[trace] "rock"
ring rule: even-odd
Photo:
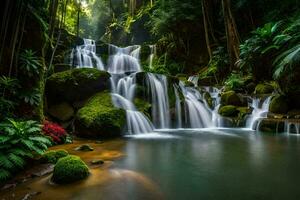
[[[215,84],[216,82],[215,78],[212,76],[206,76],[204,77],[199,77],[198,84],[198,86],[210,86]]]
[[[179,80],[184,81],[188,80],[187,79],[187,75],[185,74],[177,74],[176,76]]]
[[[62,184],[70,183],[87,178],[89,174],[89,169],[85,163],[80,159],[80,157],[72,155],[70,155],[63,158],[59,159],[54,168],[52,179],[55,183]]]
[[[126,114],[125,110],[119,108],[115,108],[112,102],[111,95],[107,90],[103,92],[99,93],[89,99],[85,106],[78,111],[76,117],[74,124],[75,128],[75,132],[78,136],[95,138],[104,137],[120,136],[123,128],[126,122]]]
[[[104,161],[99,159],[97,160],[93,160],[92,159],[91,164],[96,165],[100,165],[104,164]]]
[[[258,124],[258,130],[262,132],[273,133],[280,133],[284,132],[284,120],[268,119],[262,119]]]
[[[280,114],[285,114],[287,113],[289,108],[287,100],[285,96],[279,95],[275,95],[277,96],[274,96],[271,100],[269,107],[269,111],[273,113]]]
[[[228,91],[221,94],[221,103],[222,105],[226,105],[243,106],[247,106],[247,102],[245,105],[245,103],[239,95],[233,91]]]
[[[149,118],[151,118],[151,113],[152,109],[151,111],[152,107],[151,104],[144,100],[139,98],[135,98],[134,100],[134,104],[138,110],[144,114]]]
[[[204,94],[204,98],[206,101],[208,106],[211,108],[213,107],[213,100],[209,92],[205,92]]]
[[[48,113],[53,117],[61,121],[67,121],[73,117],[74,115],[74,111],[73,107],[68,104],[69,103],[64,102],[59,104],[51,106],[48,110]]]
[[[105,90],[109,88],[109,82],[110,74],[107,72],[92,68],[81,68],[79,69],[74,69],[62,72],[52,74],[48,79],[46,83],[46,87],[45,92],[47,99],[48,106],[49,105],[57,104],[63,102],[67,102],[72,105],[73,102],[80,101],[84,100],[101,91]]]
[[[76,151],[93,151],[94,149],[88,144],[84,144],[82,145],[81,145],[75,148]]]
[[[245,86],[245,90],[246,90],[248,94],[250,94],[254,93],[256,87],[255,83],[251,82],[249,83]]]
[[[296,109],[292,109],[294,110],[290,110],[288,113],[288,117],[291,118],[300,119],[300,110]]]
[[[58,162],[57,161],[61,158],[66,156],[70,154],[66,151],[67,150],[61,149],[57,150],[52,150],[48,151],[42,155],[42,157],[40,159],[41,162],[44,163],[50,163],[54,164]]]
[[[254,93],[257,94],[271,94],[274,90],[273,86],[269,84],[258,84],[255,88],[255,89]]]
[[[195,86],[193,82],[189,81],[185,81],[184,84],[186,87],[194,87]]]
[[[235,117],[237,116],[239,112],[236,107],[237,106],[230,105],[226,105],[228,106],[224,106],[220,107],[218,113],[223,116],[228,117]]]

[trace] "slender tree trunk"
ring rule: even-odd
[[[6,45],[6,39],[7,33],[9,26],[9,24],[11,16],[11,12],[13,5],[10,4],[11,1],[5,1],[6,3],[5,11],[3,17],[2,22],[0,42],[2,40],[1,44],[0,55],[0,65],[2,59],[4,48]]]
[[[205,0],[202,0],[202,8],[203,22],[205,34],[206,45],[208,54],[209,56],[209,60],[213,59],[212,58],[212,53],[210,45],[210,41],[208,31],[207,18],[205,6],[206,2],[205,4]]]
[[[225,28],[226,32],[227,42],[227,47],[229,56],[230,64],[230,70],[233,70],[236,62],[239,58],[239,46],[240,42],[237,29],[236,26],[235,21],[232,14],[230,0],[222,0],[222,7],[223,11]]]

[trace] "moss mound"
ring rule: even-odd
[[[77,156],[70,155],[63,158],[59,159],[54,168],[52,179],[55,183],[62,184],[71,183],[86,178],[89,174],[89,169],[85,163]]]
[[[254,93],[257,94],[271,94],[274,90],[273,86],[272,86],[268,84],[258,84],[255,88],[255,89]]]
[[[233,91],[228,91],[221,94],[221,104],[224,105],[230,105],[239,106],[243,106],[243,103],[241,99],[238,94]]]
[[[58,162],[57,161],[61,158],[68,156],[69,154],[66,150],[62,149],[58,149],[60,150],[52,150],[48,151],[44,154],[43,155],[41,158],[41,162],[44,163],[50,163],[54,164]]]
[[[134,101],[134,103],[137,109],[144,114],[149,118],[151,118],[151,109],[152,107],[150,103],[144,100],[139,98],[135,98]]]
[[[228,106],[224,106],[220,107],[218,113],[219,111],[219,114],[225,117],[235,117],[237,116],[239,112],[237,108],[235,107],[237,106],[230,105],[226,105]]]
[[[278,96],[274,96],[271,101],[269,107],[269,111],[273,113],[280,114],[286,114],[288,112],[289,108],[288,103],[286,97],[281,95],[276,95]]]
[[[46,88],[45,92],[47,97],[48,103],[55,104],[63,102],[67,102],[71,104],[74,102],[84,100],[95,94],[100,91],[108,89],[109,85],[109,80],[110,76],[108,72],[102,71],[92,68],[81,68],[79,69],[74,69],[61,72],[55,73],[49,77],[46,84]]]
[[[85,106],[78,111],[75,122],[75,128],[76,132],[79,136],[86,137],[108,137],[117,136],[121,135],[121,132],[126,120],[126,115],[125,110],[119,108],[115,108],[112,102],[111,95],[107,90],[103,92],[99,93],[89,99]]]
[[[213,100],[210,94],[211,93],[205,92],[204,94],[204,98],[207,103],[207,104],[211,109],[213,106]]]

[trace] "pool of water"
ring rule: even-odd
[[[126,138],[123,152],[127,155],[115,162],[112,171],[121,176],[128,177],[112,183],[105,189],[101,189],[104,199],[169,199],[173,200],[192,199],[214,199],[218,200],[233,199],[241,200],[266,199],[300,199],[300,137],[285,135],[268,135],[260,134],[247,130],[223,129],[225,130],[202,129],[204,130],[180,130],[174,131],[166,130],[151,134],[140,135]],[[118,194],[113,197],[111,193]]]

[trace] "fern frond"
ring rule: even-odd
[[[11,177],[11,173],[7,170],[3,169],[0,168],[0,181],[4,181]]]
[[[24,159],[23,159],[19,156],[16,155],[12,153],[9,153],[8,156],[9,160],[17,166],[17,167],[22,168],[24,167],[25,163]]]

